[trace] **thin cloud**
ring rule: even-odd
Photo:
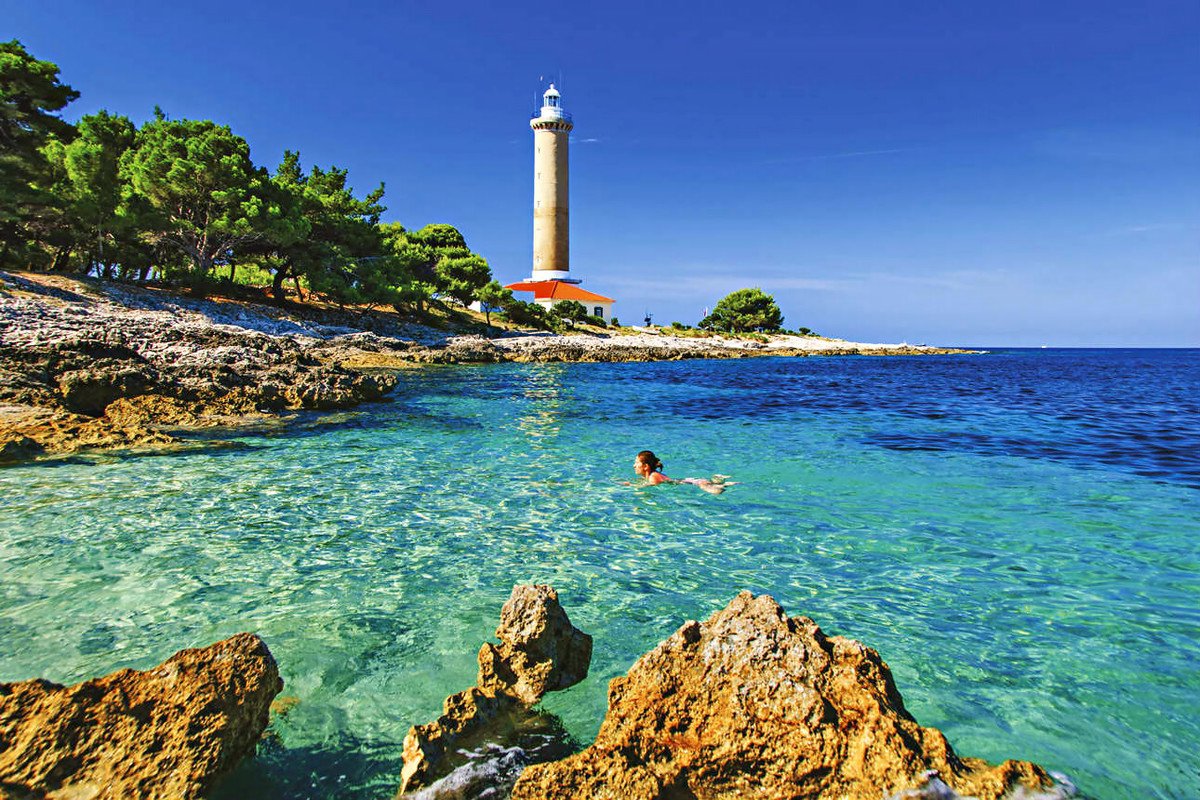
[[[1164,222],[1125,226],[1108,231],[1109,236],[1133,235],[1147,233],[1194,230],[1200,228],[1200,224],[1185,222]]]
[[[842,293],[862,291],[863,287],[887,285],[904,286],[965,292],[985,292],[1009,281],[1007,270],[959,269],[927,274],[873,271],[848,273],[838,270],[838,277],[793,276],[762,274],[755,275],[742,271],[711,273],[699,273],[678,267],[668,276],[653,278],[610,276],[602,280],[605,286],[615,291],[652,296],[658,295],[691,298],[718,298],[740,288],[758,287],[769,293],[791,291]]]
[[[757,286],[767,291],[803,290],[810,291],[844,291],[859,283],[854,279],[829,279],[825,278],[750,276],[743,272],[696,275],[688,274],[687,270],[681,269],[676,273],[677,277],[666,277],[659,279],[608,277],[604,279],[604,285],[626,291],[651,295],[664,294],[689,297],[720,297],[732,291],[749,286]]]
[[[830,160],[865,157],[906,152],[911,152],[913,148],[894,148],[888,149],[854,151],[826,154],[802,155],[781,159],[771,160],[764,163],[770,164],[798,163],[802,162]]]
[[[1080,128],[1043,131],[1033,135],[1030,140],[1031,149],[1039,155],[1063,159],[1101,161],[1131,164],[1168,161],[1197,154],[1200,150],[1191,131],[1108,128]]]

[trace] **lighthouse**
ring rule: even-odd
[[[564,110],[560,93],[552,82],[543,95],[543,104],[538,114],[529,121],[534,135],[534,187],[533,280],[569,280],[569,162],[568,157],[569,135],[573,127],[571,116]]]
[[[572,117],[563,108],[561,94],[552,82],[543,95],[543,105],[529,122],[534,138],[533,260],[531,277],[526,281],[510,284],[507,288],[517,291],[533,291],[535,303],[547,308],[565,300],[574,300],[583,304],[591,316],[598,317],[606,323],[611,320],[613,299],[579,288],[580,279],[570,276],[568,164],[569,135],[573,128]]]

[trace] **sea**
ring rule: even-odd
[[[574,624],[595,637],[591,674],[581,684],[543,699],[581,747],[593,739],[606,710],[606,684],[689,619],[704,619],[744,589],[773,596],[788,611],[880,651],[915,719],[944,731],[960,755],[1031,760],[1068,777],[1086,798],[1200,798],[1200,350],[992,349],[985,355],[775,358],[618,364],[517,364],[429,367],[405,371],[389,399],[345,413],[301,415],[282,428],[215,432],[218,441],[166,455],[109,454],[57,459],[0,470],[0,679],[75,682],[123,667],[148,668],[178,651],[249,630],[262,635],[278,660],[292,708],[274,721],[257,757],[239,766],[216,797],[388,799],[399,785],[402,740],[409,726],[436,718],[446,695],[473,685],[479,645],[493,636],[500,608],[516,583],[552,583]],[[727,474],[736,484],[714,497],[688,485],[632,486],[634,455],[651,448],[673,478]]]

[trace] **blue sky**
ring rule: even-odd
[[[39,57],[55,61],[83,97],[69,108],[69,119],[104,107],[144,121],[158,103],[174,118],[215,118],[249,140],[256,162],[274,167],[285,148],[298,149],[306,164],[345,166],[360,193],[386,181],[388,216],[414,228],[430,222],[452,222],[504,281],[527,277],[531,263],[532,137],[527,124],[542,78],[556,77],[576,124],[571,155],[572,268],[587,288],[617,297],[617,316],[694,323],[723,293],[754,285],[776,294],[789,325],[858,340],[1003,345],[1199,346],[1200,332],[1200,5],[1195,2],[819,3],[402,3],[210,2],[190,8],[170,3],[0,2],[0,38],[19,38]]]

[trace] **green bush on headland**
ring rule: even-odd
[[[493,278],[487,261],[471,251],[455,227],[439,223],[411,232],[398,223],[382,223],[384,185],[358,199],[343,168],[314,166],[305,173],[298,152],[288,151],[273,173],[251,161],[249,144],[226,126],[207,120],[172,120],[156,107],[154,118],[137,128],[130,119],[103,111],[83,117],[74,126],[57,115],[80,94],[60,81],[57,65],[33,57],[19,41],[0,42],[0,267],[69,273],[130,281],[169,281],[203,290],[222,280],[269,287],[276,300],[283,303],[290,282],[298,294],[302,284],[339,304],[390,305],[422,311],[428,302],[442,300],[468,305]]]
[[[711,313],[699,322],[699,327],[706,330],[736,333],[758,332],[763,333],[773,333],[781,330],[783,316],[773,297],[765,293],[760,288],[744,288],[728,294],[718,302]]]

